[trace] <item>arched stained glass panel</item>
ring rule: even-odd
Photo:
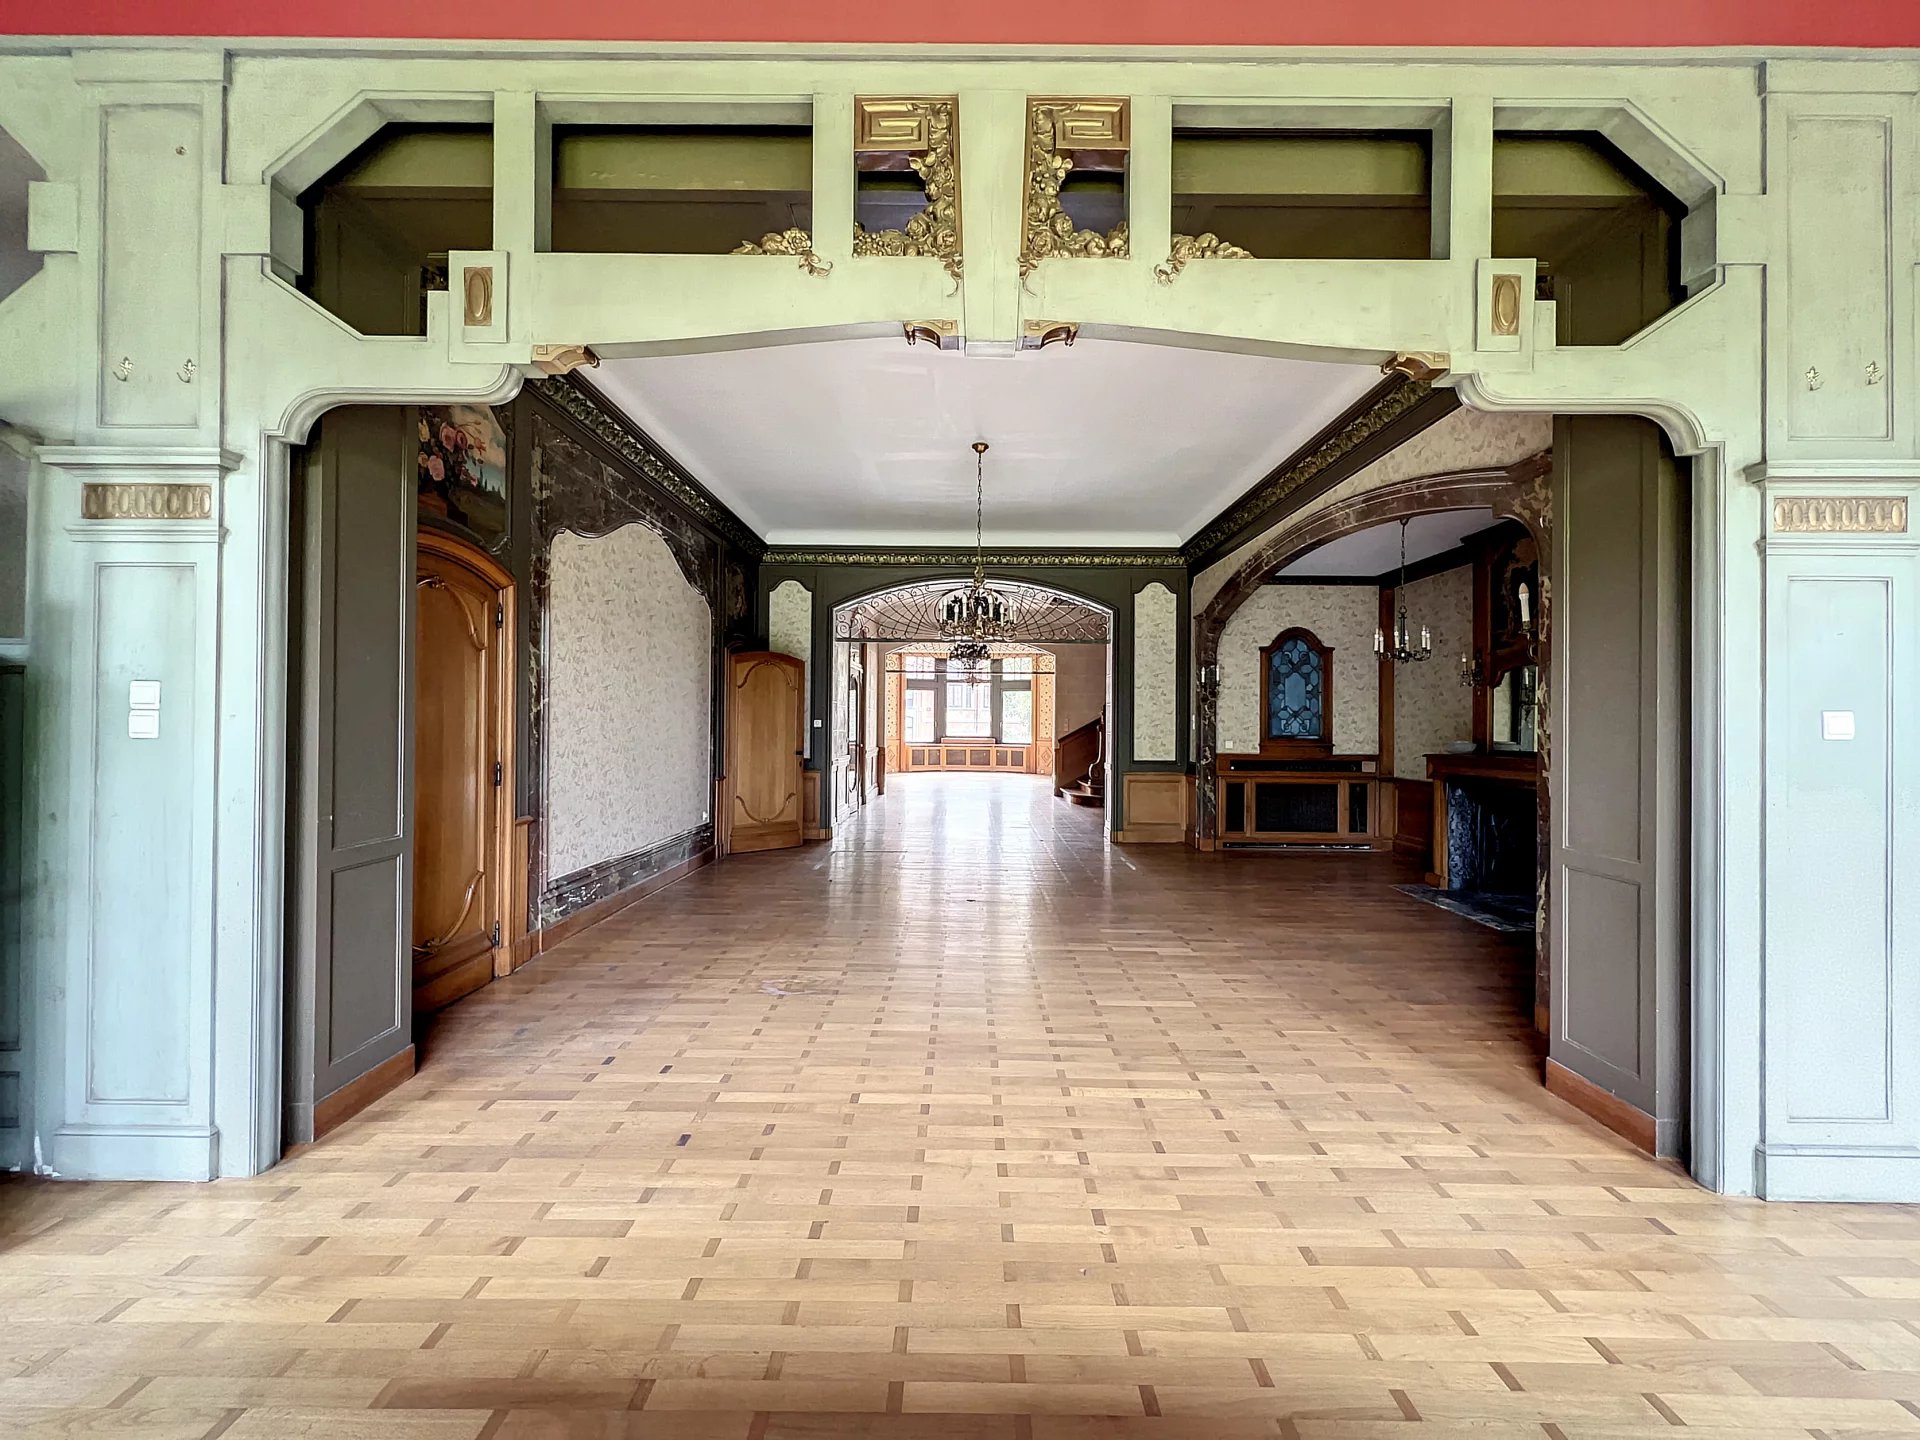
[[[1321,654],[1297,635],[1274,647],[1268,655],[1267,693],[1267,739],[1319,740],[1325,738],[1325,696]]]

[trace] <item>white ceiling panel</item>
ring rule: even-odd
[[[1397,569],[1400,555],[1400,524],[1397,519],[1348,535],[1311,550],[1275,573],[1288,578],[1327,577],[1377,577]],[[1479,507],[1415,515],[1408,521],[1406,554],[1409,565],[1457,547],[1468,536],[1491,527],[1496,522],[1491,508]]]
[[[973,440],[987,439],[985,521],[988,544],[1172,546],[1186,539],[1379,381],[1377,369],[1103,340],[1003,357],[940,351],[894,339],[861,339],[696,354],[607,360],[588,379],[773,544],[971,545],[974,517]]]

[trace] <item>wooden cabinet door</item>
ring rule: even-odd
[[[509,681],[505,586],[485,558],[423,533],[416,574],[415,825],[413,887],[413,980],[415,1013],[438,1009],[491,980],[507,885],[503,867],[508,850],[502,837],[507,775],[506,689]]]
[[[767,652],[734,654],[730,659],[728,721],[728,799],[731,827],[730,848],[734,853],[799,846],[803,837],[803,802],[801,776],[804,712],[804,665],[798,658]]]

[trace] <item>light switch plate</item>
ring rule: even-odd
[[[160,705],[160,682],[153,680],[134,680],[129,683],[129,708],[137,710],[157,710]]]
[[[1856,737],[1855,713],[1851,711],[1822,711],[1821,716],[1821,731],[1822,739],[1828,741],[1853,741]]]
[[[160,716],[156,709],[132,710],[128,717],[128,738],[150,740],[160,738]]]

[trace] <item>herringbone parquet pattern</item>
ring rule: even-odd
[[[1791,1207],[1718,1199],[1628,1149],[1541,1091],[1527,1023],[1525,947],[1392,892],[1393,862],[1347,856],[1212,856],[1101,845],[1098,817],[1012,777],[904,777],[830,849],[746,857],[696,875],[452,1009],[430,1035],[420,1076],[322,1144],[258,1180],[197,1187],[12,1185],[0,1195],[0,1433],[188,1440],[382,1437],[765,1440],[781,1437],[1461,1437],[1920,1436],[1920,1212],[1892,1207]]]

